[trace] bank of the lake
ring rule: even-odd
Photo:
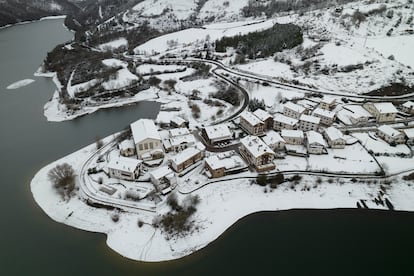
[[[12,91],[5,91],[6,85],[23,79],[32,78],[47,52],[57,44],[72,38],[72,34],[62,27],[63,20],[47,20],[39,22],[11,27],[0,31],[0,119],[0,166],[2,194],[1,207],[1,231],[0,240],[2,247],[0,254],[1,273],[5,275],[210,275],[249,275],[253,274],[306,275],[413,275],[414,213],[364,210],[307,210],[261,213],[244,218],[228,230],[218,239],[201,251],[177,261],[153,264],[130,261],[107,248],[105,235],[81,231],[53,221],[35,204],[30,191],[29,183],[37,171],[45,165],[93,142],[96,136],[102,137],[118,131],[140,117],[155,118],[158,104],[144,103],[125,108],[105,110],[73,121],[61,123],[48,123],[43,115],[43,106],[52,95],[55,88],[50,79],[38,78],[31,85]]]

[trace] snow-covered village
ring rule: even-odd
[[[135,260],[154,262],[179,259],[205,247],[240,219],[255,212],[306,209],[354,208],[414,211],[414,71],[413,2],[404,0],[385,1],[381,0],[351,2],[319,9],[280,12],[272,15],[245,13],[254,1],[208,1],[197,13],[199,25],[177,30],[196,9],[197,1],[155,1],[145,0],[118,16],[111,17],[96,27],[83,42],[71,41],[54,51],[35,75],[52,77],[57,87],[53,97],[45,104],[44,113],[47,120],[57,122],[73,120],[101,109],[116,108],[145,101],[157,102],[161,107],[155,119],[137,118],[128,126],[119,125],[119,132],[93,141],[89,145],[42,168],[31,181],[31,189],[37,204],[54,220],[83,230],[106,233],[108,246],[123,256]],[[138,45],[131,45],[126,33],[107,41],[94,42],[94,36],[107,29],[133,28],[143,24],[157,30],[157,35]],[[84,51],[95,59],[95,74],[83,68],[84,64],[69,64],[63,71],[48,60]],[[288,34],[274,39],[282,43],[266,47],[249,45],[251,39],[260,43],[272,36],[272,32]],[[60,175],[65,174],[71,181],[53,185]],[[257,1],[257,10],[270,1]]]

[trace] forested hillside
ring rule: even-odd
[[[220,40],[216,41],[216,51],[221,52],[225,52],[227,47],[232,47],[238,50],[241,54],[248,55],[250,58],[267,57],[277,52],[295,47],[303,42],[303,35],[300,27],[293,24],[275,24],[272,28],[263,31],[250,33],[246,35],[239,35],[231,37],[224,37]]]

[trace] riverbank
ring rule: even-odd
[[[16,26],[28,24],[33,23],[38,21],[49,20],[60,19],[64,19],[68,16],[64,15],[60,15],[56,16],[49,16],[43,17],[39,19],[35,20],[24,21],[13,24],[9,24],[4,26],[0,26],[0,30]],[[64,27],[69,30],[65,25],[64,23],[63,25]]]
[[[203,248],[223,234],[228,228],[247,215],[263,211],[276,211],[296,209],[321,209],[356,208],[358,203],[362,201],[371,209],[387,209],[386,205],[376,205],[375,200],[381,191],[385,193],[383,197],[388,199],[394,206],[395,210],[404,211],[414,211],[414,204],[412,200],[414,193],[414,184],[403,181],[400,176],[390,179],[391,183],[382,188],[379,183],[369,182],[363,183],[337,178],[330,182],[328,178],[321,178],[320,184],[316,177],[304,176],[300,182],[294,185],[290,182],[283,183],[274,189],[253,184],[247,179],[234,180],[223,182],[213,183],[191,193],[200,197],[201,201],[197,208],[197,212],[193,216],[195,230],[184,237],[169,238],[159,229],[152,226],[154,218],[167,212],[170,208],[163,204],[159,204],[156,212],[125,210],[121,212],[88,206],[80,194],[66,202],[53,190],[52,185],[47,178],[47,172],[57,164],[66,162],[72,165],[78,175],[82,164],[97,150],[93,144],[46,166],[37,173],[31,183],[31,190],[38,205],[55,221],[87,231],[103,233],[107,235],[107,245],[121,255],[130,259],[151,262],[155,262],[179,259]],[[111,218],[115,212],[119,217],[119,222],[114,222]],[[182,200],[187,196],[177,192],[178,199]],[[183,187],[184,183],[179,183],[178,192]],[[138,220],[144,223],[142,227],[138,227]],[[108,142],[113,136],[109,136],[103,141]]]

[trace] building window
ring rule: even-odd
[[[153,149],[154,148],[153,143],[154,142],[150,142],[150,149]]]
[[[145,150],[148,150],[148,144],[146,142],[144,145]]]
[[[142,151],[143,149],[143,145],[141,144],[139,144],[139,150]]]

